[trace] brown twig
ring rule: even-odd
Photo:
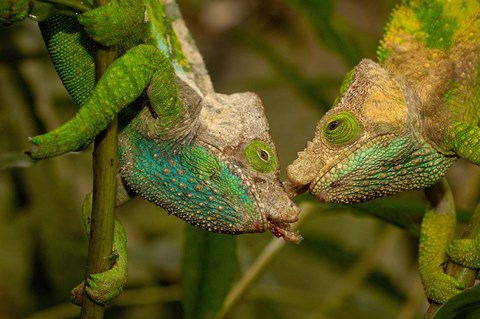
[[[95,145],[93,155],[93,160],[94,180],[90,238],[89,245],[87,268],[87,275],[102,272],[108,270],[111,266],[110,256],[112,252],[114,228],[114,216],[116,181],[116,175],[118,163],[117,154],[117,117],[95,140]],[[98,46],[96,54],[96,78],[98,80],[107,68],[110,63],[116,58],[116,48]],[[95,303],[86,296],[83,298],[83,304],[81,314],[81,319],[101,319],[104,315],[104,306]],[[93,2],[96,7],[105,4],[106,0],[97,0]]]

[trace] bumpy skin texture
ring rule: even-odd
[[[183,218],[191,224],[214,231],[232,234],[269,230],[289,240],[298,240],[297,234],[289,230],[289,224],[297,219],[298,209],[287,196],[278,178],[279,165],[261,102],[252,92],[227,96],[215,93],[200,56],[191,39],[174,1],[127,0],[110,2],[107,6],[84,13],[78,19],[74,17],[56,16],[40,24],[41,29],[54,63],[67,89],[82,107],[73,118],[52,132],[31,138],[35,146],[29,154],[32,158],[41,159],[55,156],[84,147],[120,112],[119,155],[121,176],[128,187],[145,198],[165,208],[169,213]],[[93,79],[93,43],[91,38],[104,44],[118,45],[121,56],[108,69],[95,86]],[[109,23],[104,22],[111,16],[123,17]],[[263,189],[268,189],[268,197]]]
[[[85,12],[78,17],[56,15],[41,23],[40,27],[53,62],[66,88],[81,108],[73,118],[54,131],[30,139],[35,146],[28,154],[35,159],[43,159],[83,148],[119,113],[119,157],[121,182],[124,186],[117,202],[125,202],[130,190],[164,208],[167,212],[201,228],[220,233],[234,234],[270,231],[278,237],[297,242],[302,239],[297,232],[290,230],[290,224],[298,219],[299,210],[288,196],[279,180],[279,164],[261,100],[253,93],[225,95],[215,93],[202,60],[173,0],[124,0],[110,2],[107,6]],[[120,56],[106,71],[98,83],[94,82],[94,41],[107,45],[118,45]],[[96,296],[88,287],[101,292],[98,282],[106,282],[101,274],[86,284],[88,294],[103,303],[102,294]],[[125,265],[125,256],[120,255],[117,260]]]
[[[30,11],[30,0],[2,0],[0,3],[0,24],[8,24],[23,20],[27,17]]]
[[[472,0],[467,1],[416,0],[402,2],[394,11],[378,51],[378,62],[363,60],[346,76],[338,98],[333,107],[318,123],[314,139],[292,164],[287,167],[288,184],[291,193],[298,193],[308,190],[322,202],[355,203],[393,194],[410,189],[426,189],[427,198],[432,191],[431,186],[438,190],[440,181],[450,167],[458,157],[480,165],[480,132],[478,126],[480,113],[477,105],[480,101],[479,67],[480,63],[480,2]],[[432,300],[443,302],[459,291],[460,285],[442,274],[441,264],[444,259],[444,252],[452,234],[451,228],[455,226],[455,208],[446,209],[443,205],[441,211],[434,210],[426,216],[422,225],[420,272],[426,286],[437,283],[443,289],[426,289],[427,295]],[[472,242],[469,246],[459,244],[449,250],[454,259],[461,262],[467,251],[480,253]],[[426,242],[435,242],[434,248],[423,249]],[[479,260],[475,255],[468,260]],[[440,290],[448,293],[436,293]]]

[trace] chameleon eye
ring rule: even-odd
[[[339,121],[338,120],[334,120],[330,122],[329,122],[327,126],[327,129],[330,131],[332,131],[336,129],[339,125]]]
[[[325,123],[323,131],[325,138],[329,143],[338,145],[353,141],[359,134],[361,129],[359,123],[355,117],[351,113],[347,112],[343,112],[332,115]]]
[[[264,142],[257,140],[251,142],[245,147],[244,151],[244,155],[249,165],[250,165],[256,170],[262,173],[266,173],[270,172],[274,169],[276,164],[276,160],[274,155],[272,151]]]
[[[257,151],[259,158],[263,160],[264,162],[268,162],[270,157],[269,153],[263,149],[257,149]]]

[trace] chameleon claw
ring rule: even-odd
[[[120,260],[120,253],[114,250],[108,258],[113,265],[109,270],[99,273],[89,275],[87,279],[71,290],[70,295],[71,302],[77,305],[82,306],[85,294],[94,302],[98,304],[104,305],[108,304],[116,298],[122,292],[127,280],[127,271],[125,262]]]
[[[74,304],[80,306],[84,305],[83,304],[84,295],[85,289],[85,282],[83,282],[77,286],[70,291],[70,301]]]

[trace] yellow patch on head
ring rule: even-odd
[[[373,124],[377,125],[388,124],[391,128],[391,125],[402,127],[407,122],[408,112],[407,106],[402,92],[400,88],[393,80],[383,82],[384,85],[380,85],[372,88],[367,98],[363,107],[363,114],[366,119]]]

